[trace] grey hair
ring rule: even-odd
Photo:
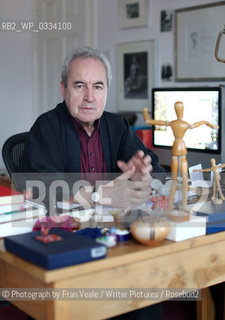
[[[106,70],[107,84],[109,88],[112,78],[111,66],[109,61],[105,54],[97,49],[86,46],[78,48],[67,57],[66,58],[63,65],[61,73],[61,79],[63,84],[66,89],[67,85],[67,82],[70,70],[70,66],[71,62],[77,58],[88,58],[90,57],[94,59],[99,60],[104,64]]]

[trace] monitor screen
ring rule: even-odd
[[[219,87],[205,87],[203,88],[197,87],[191,88],[152,88],[152,119],[171,121],[177,119],[174,107],[175,102],[182,101],[184,105],[184,109],[183,120],[191,124],[200,121],[205,120],[215,125],[220,125],[221,100],[220,89]],[[184,140],[187,148],[193,151],[212,153],[220,153],[221,143],[220,130],[212,129],[206,125],[202,125],[197,128],[191,129],[185,133]],[[168,126],[153,126],[153,147],[171,147],[174,141],[174,137],[171,128]]]

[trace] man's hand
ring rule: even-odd
[[[99,204],[112,206],[113,207],[119,207],[123,208],[132,207],[136,206],[145,202],[150,198],[151,193],[151,189],[150,180],[137,181],[133,181],[129,180],[134,174],[135,170],[134,164],[128,170],[112,181],[106,183],[98,186],[97,191],[100,195],[100,199]],[[74,195],[74,200],[79,203],[84,207],[89,208],[95,204],[91,200],[91,194],[93,190],[93,186],[84,186]]]
[[[99,186],[98,191],[101,195],[101,199],[100,203],[103,204],[110,205],[114,207],[120,207],[124,208],[136,206],[145,202],[150,198],[151,193],[151,189],[150,180],[137,181],[133,181],[129,180],[134,174],[135,170],[134,164],[128,170],[123,173],[118,177],[112,181],[104,185]]]
[[[123,173],[127,171],[133,166],[135,167],[134,175],[130,178],[133,180],[151,180],[150,173],[151,170],[152,172],[151,158],[149,155],[145,155],[143,151],[139,150],[129,161],[128,163],[123,162],[125,161],[118,160],[117,163],[118,166]]]

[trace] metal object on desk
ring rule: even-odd
[[[216,60],[220,62],[225,63],[225,59],[220,58],[219,55],[219,49],[221,41],[222,35],[224,35],[225,37],[225,24],[223,29],[219,34],[217,38],[215,50],[215,56]]]
[[[158,244],[165,239],[168,234],[170,230],[170,226],[167,220],[165,219],[161,219],[151,216],[145,216],[137,220],[132,223],[130,228],[132,236],[139,242],[142,244],[147,245],[151,245],[153,246]]]

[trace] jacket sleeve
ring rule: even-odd
[[[65,164],[65,157],[64,159],[65,152],[64,147],[62,141],[60,123],[54,117],[55,116],[53,113],[50,115],[40,116],[36,121],[30,130],[27,142],[25,146],[23,161],[21,163],[21,172],[60,172],[64,172]]]
[[[24,152],[23,158],[21,162],[20,171],[18,178],[18,183],[20,191],[24,191],[31,185],[33,185],[32,190],[33,198],[34,200],[39,199],[49,207],[50,200],[49,192],[51,184],[55,181],[64,181],[65,179],[64,175],[65,169],[65,149],[63,141],[63,131],[60,126],[61,126],[60,121],[58,121],[57,116],[54,112],[48,112],[47,114],[43,114],[36,120],[29,133]],[[60,199],[59,192],[61,193],[61,191],[56,190],[58,199]],[[68,194],[67,199],[71,196]]]

